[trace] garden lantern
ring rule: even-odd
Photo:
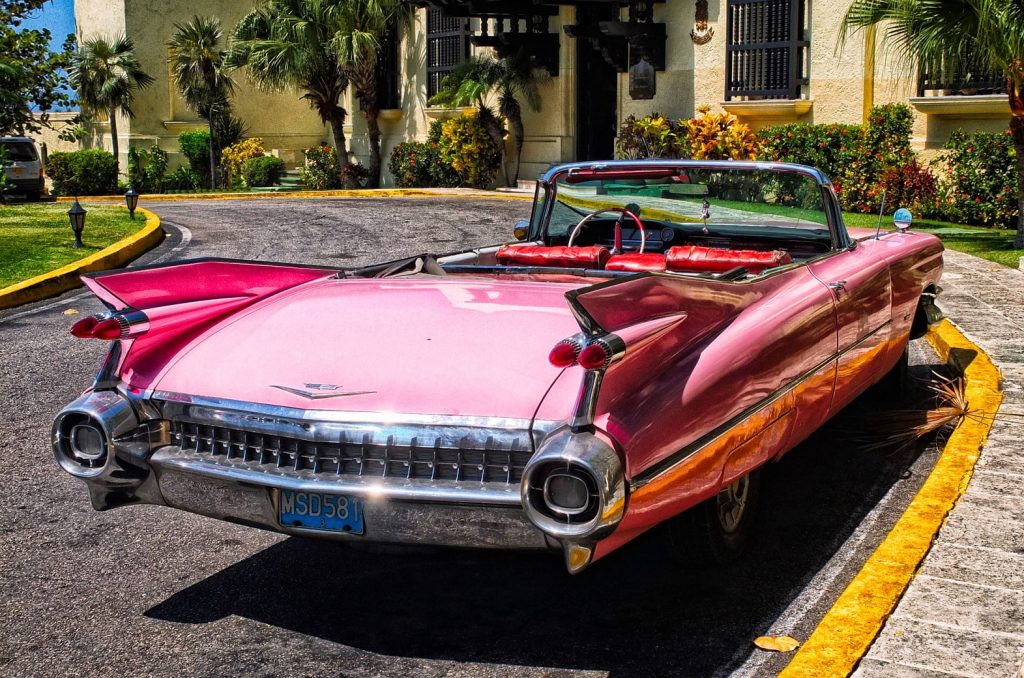
[[[83,247],[81,236],[84,227],[87,211],[81,206],[76,197],[73,205],[67,212],[72,229],[75,235],[75,240],[73,247],[77,249]]]
[[[131,185],[125,195],[126,205],[131,219],[134,220],[134,213],[138,204],[139,194]]]

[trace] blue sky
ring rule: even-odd
[[[51,0],[22,24],[22,27],[38,29],[48,28],[52,34],[51,47],[54,51],[59,50],[67,35],[75,32],[74,7],[74,0]]]

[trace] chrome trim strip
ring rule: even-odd
[[[183,405],[194,405],[216,409],[232,410],[241,413],[311,422],[364,423],[362,424],[452,426],[491,429],[534,431],[545,434],[563,425],[563,421],[537,420],[514,418],[429,414],[414,414],[383,412],[338,411],[305,409],[241,401],[214,397],[196,396],[159,390],[146,394],[147,398]],[[130,399],[139,398],[126,393]]]
[[[269,488],[357,496],[372,500],[399,500],[464,505],[500,506],[521,508],[522,504],[519,484],[496,484],[492,488],[481,482],[478,487],[466,487],[466,482],[434,481],[423,482],[407,481],[397,485],[394,478],[365,478],[339,477],[335,480],[327,481],[313,477],[312,473],[307,477],[279,473],[269,469],[251,467],[252,462],[235,462],[228,464],[209,463],[200,456],[185,452],[176,447],[168,446],[156,451],[150,459],[151,465],[159,471],[170,470],[194,474],[226,481]]]
[[[630,492],[636,491],[660,476],[669,472],[692,456],[724,435],[733,428],[762,409],[771,405],[833,362],[891,325],[892,321],[888,320],[844,349],[839,351],[798,377],[711,431],[676,452],[671,454],[636,474],[630,481]]]

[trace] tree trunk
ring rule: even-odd
[[[214,131],[212,118],[212,114],[210,119],[208,119],[209,137],[209,153],[210,175],[211,181],[210,186],[211,190],[216,188],[215,177],[214,148]]]
[[[115,160],[115,184],[114,189],[116,192],[117,186],[116,184],[119,177],[119,144],[116,118],[117,112],[117,107],[112,107],[109,112],[109,117],[112,141],[112,150]]]
[[[514,153],[513,158],[513,168],[511,180],[508,184],[509,187],[517,187],[520,171],[521,155],[524,143],[525,130],[521,115],[517,113],[509,118],[509,125],[513,134]]]
[[[336,107],[330,115],[329,122],[334,140],[335,144],[336,154],[339,168],[343,168],[347,164],[348,158],[347,142],[344,131],[344,125],[346,114],[345,110],[340,107]]]
[[[1010,129],[1016,154],[1017,172],[1017,195],[1018,212],[1017,229],[1014,244],[1015,249],[1024,249],[1024,110],[1016,111],[1011,119]]]
[[[478,105],[478,117],[481,123],[490,136],[501,150],[501,166],[503,178],[506,185],[509,185],[509,177],[506,165],[506,148],[504,136],[504,131],[500,120],[490,108],[479,102]]]
[[[368,168],[369,176],[366,188],[376,188],[380,187],[381,173],[381,146],[380,142],[381,132],[378,119],[379,109],[375,102],[365,107],[364,112],[366,119],[370,150],[370,163]]]

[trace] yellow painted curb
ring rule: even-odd
[[[867,651],[913,578],[945,520],[967,487],[991,426],[991,415],[962,421],[949,438],[933,470],[898,522],[851,582],[780,675],[786,678],[850,675]],[[999,371],[984,352],[945,320],[926,336],[943,360],[963,371],[967,399],[973,411],[994,415],[1002,400]]]
[[[0,289],[0,309],[7,308],[51,297],[81,285],[80,275],[89,272],[109,269],[124,265],[155,245],[163,238],[159,216],[139,207],[136,211],[145,216],[145,225],[138,231],[118,241],[96,253],[63,267]]]
[[[270,192],[248,193],[190,193],[168,194],[142,194],[139,201],[152,202],[222,200],[318,198],[410,198],[414,197],[441,198],[453,197],[457,198],[500,199],[533,201],[533,194],[480,191],[457,193],[442,192],[425,189],[344,189],[340,190]],[[123,201],[123,196],[92,196],[91,201]],[[57,202],[71,202],[75,198],[67,196],[57,197]]]

